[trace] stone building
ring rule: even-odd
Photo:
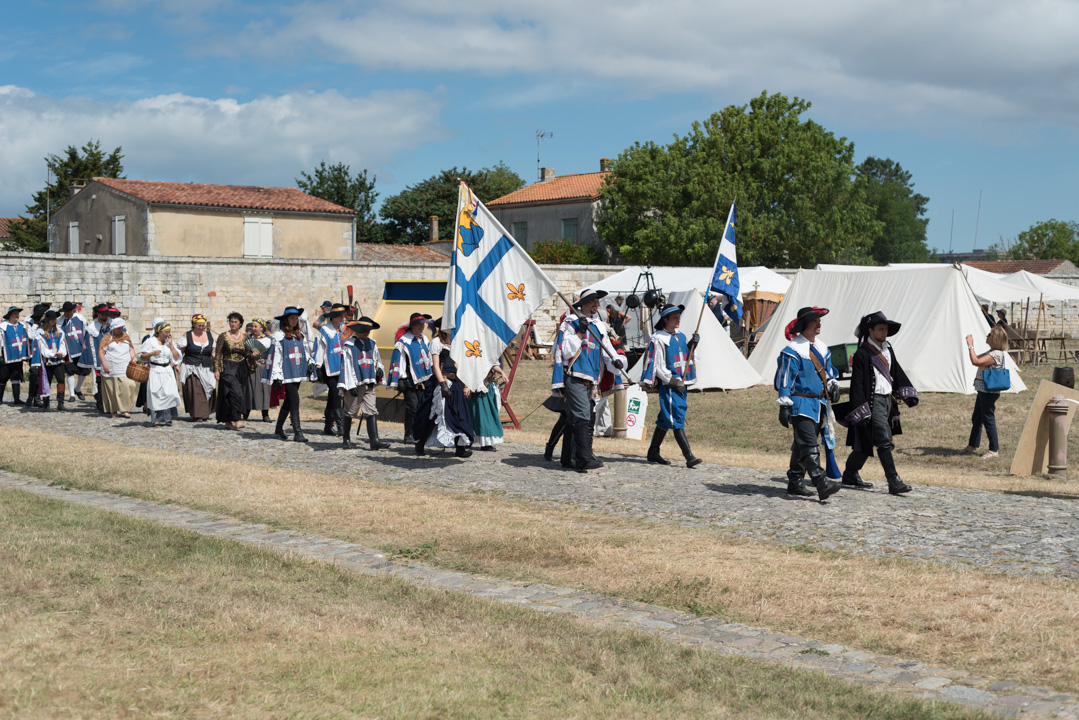
[[[53,214],[50,224],[50,251],[65,254],[245,258],[278,258],[348,260],[354,256],[355,211],[290,188],[147,181],[97,177],[73,194],[67,203]]]
[[[557,177],[552,168],[543,168],[540,181],[504,196],[485,203],[503,226],[527,250],[531,251],[537,242],[563,241],[590,246],[605,260],[610,261],[612,256],[610,251],[597,236],[596,224],[602,201],[599,191],[609,174],[609,160],[602,158],[599,172],[568,175]]]

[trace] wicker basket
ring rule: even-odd
[[[147,381],[149,374],[149,369],[148,365],[142,364],[133,361],[128,364],[126,371],[126,376],[135,382],[142,383]]]

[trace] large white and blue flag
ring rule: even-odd
[[[735,236],[736,211],[735,204],[732,203],[719,247],[710,285],[709,292],[724,294],[728,300],[723,307],[727,315],[733,318],[736,322],[740,322],[743,312],[743,306],[740,296],[740,285],[738,272]]]
[[[444,304],[442,328],[452,330],[451,356],[458,365],[458,374],[464,385],[474,391],[486,392],[484,380],[507,346],[530,316],[558,288],[474,195],[465,183],[461,183],[454,236],[455,242]]]

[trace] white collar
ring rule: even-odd
[[[882,353],[890,347],[890,343],[886,340],[885,340],[882,345],[878,345],[872,338],[867,337],[866,342],[876,348]]]
[[[810,359],[810,349],[811,345],[817,348],[822,357],[826,357],[827,347],[818,337],[812,344],[807,338],[800,334],[790,340],[787,346],[793,350],[801,357],[805,359]]]

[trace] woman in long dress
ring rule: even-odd
[[[486,389],[486,393],[470,392],[468,399],[468,406],[476,435],[476,443],[482,451],[495,451],[495,445],[503,443],[503,429],[500,415],[501,399],[500,378],[504,383],[509,381],[500,365],[494,365],[484,381]]]
[[[216,419],[218,423],[225,423],[228,430],[235,430],[241,428],[244,411],[244,389],[247,371],[247,349],[245,345],[248,336],[242,331],[243,317],[238,312],[233,312],[228,315],[229,330],[218,335],[214,359],[214,377],[218,384]]]
[[[109,325],[110,332],[102,341],[99,348],[99,355],[102,366],[102,395],[104,412],[115,418],[123,417],[128,418],[136,400],[139,384],[126,377],[127,366],[135,359],[135,351],[131,340],[126,331],[126,323],[122,318],[112,319]]]
[[[206,317],[200,313],[192,316],[191,329],[177,340],[176,345],[183,355],[180,376],[184,408],[194,421],[207,420],[214,411],[217,385],[213,370],[213,360],[214,350],[213,337],[209,330]]]
[[[270,396],[270,385],[262,381],[266,365],[266,360],[272,341],[267,334],[268,326],[265,320],[255,317],[252,322],[248,324],[248,339],[246,344],[248,351],[248,372],[245,389],[245,420],[252,411],[261,411],[262,422],[269,422]]]
[[[152,428],[172,424],[171,408],[178,407],[181,401],[173,366],[179,364],[182,356],[171,337],[171,325],[162,321],[155,324],[152,335],[143,342],[139,351],[141,360],[149,363],[149,375],[145,385],[146,407],[150,414]]]
[[[430,350],[435,382],[427,385],[417,413],[413,428],[417,455],[425,455],[425,447],[454,448],[456,457],[466,458],[472,455],[471,447],[475,434],[466,401],[470,391],[458,380],[456,364],[450,356],[450,334],[441,330],[441,318],[433,323],[433,337]]]

